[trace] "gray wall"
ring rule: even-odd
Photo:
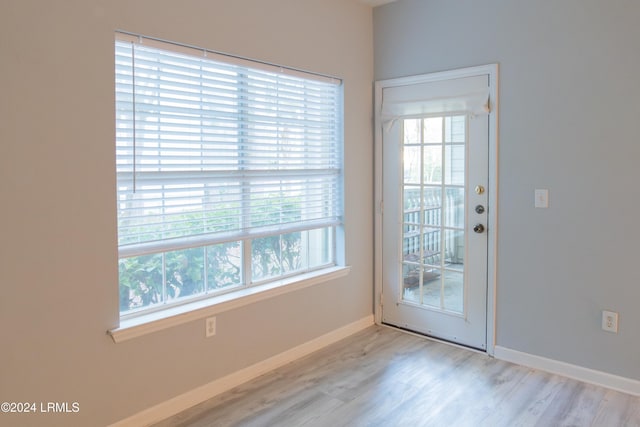
[[[187,0],[183,1],[157,0],[2,0],[0,8],[0,256],[0,401],[80,402],[80,414],[0,415],[0,425],[101,426],[121,419],[372,314],[373,254],[371,89],[373,56],[371,8],[355,1],[331,0]],[[203,321],[189,323],[116,345],[104,332],[118,324],[114,117],[114,32],[120,29],[343,77],[345,84],[345,126],[347,263],[353,267],[349,276],[218,315],[217,336],[205,340]]]
[[[497,0],[404,0],[374,9],[374,78],[383,79],[497,62],[500,66],[499,157],[499,224],[497,286],[497,345],[504,347],[640,380],[640,271],[638,267],[640,229],[637,219],[640,208],[637,162],[640,154],[640,136],[637,123],[640,111],[639,2],[628,0],[501,1]],[[602,308],[620,312],[620,329],[617,335],[600,330]],[[550,189],[550,209],[533,209],[534,188]]]

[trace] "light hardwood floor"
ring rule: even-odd
[[[373,326],[346,339],[209,400],[160,423],[155,427],[264,426],[409,426],[545,426],[640,426],[640,398],[490,358],[483,354],[422,338],[385,327]]]

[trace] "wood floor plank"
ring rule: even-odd
[[[159,427],[222,427],[230,426],[253,427],[271,426],[314,427],[402,426],[511,427],[549,426],[640,427],[640,398],[490,358],[484,354],[437,342],[385,327],[374,326],[344,340],[233,389],[155,425]]]
[[[503,399],[494,406],[488,405],[491,413],[482,420],[482,425],[493,426],[509,426],[520,427],[533,425],[540,415],[550,404],[557,393],[560,387],[558,383],[550,380],[552,375],[528,369],[526,375],[517,386],[510,390],[510,394]]]
[[[605,395],[598,408],[598,411],[592,423],[592,426],[621,426],[640,427],[640,403],[636,397],[610,390],[606,390]]]

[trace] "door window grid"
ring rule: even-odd
[[[464,312],[464,228],[465,222],[464,195],[467,132],[466,115],[453,115],[436,117],[404,120],[403,139],[404,178],[403,183],[403,237],[402,300],[441,310],[460,313]]]

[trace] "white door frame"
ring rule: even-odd
[[[496,272],[497,268],[498,200],[498,80],[498,63],[480,66],[426,74],[379,81],[375,82],[375,99],[374,154],[375,158],[374,197],[375,208],[374,233],[375,242],[374,255],[374,314],[376,324],[381,324],[382,314],[381,298],[383,290],[382,283],[382,223],[383,197],[382,193],[383,165],[382,157],[383,147],[381,112],[382,108],[382,97],[383,89],[392,87],[483,75],[489,75],[489,93],[491,112],[489,116],[489,181],[488,192],[489,196],[487,233],[488,241],[487,288],[487,323],[486,327],[487,345],[486,352],[490,355],[494,355],[495,340]]]

